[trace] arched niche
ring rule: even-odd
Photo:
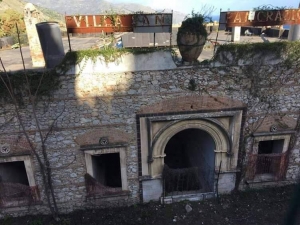
[[[214,152],[216,153],[215,158],[215,168],[218,168],[220,161],[223,160],[222,165],[226,165],[227,163],[228,157],[225,157],[228,152],[230,152],[230,142],[228,136],[226,136],[223,130],[216,124],[210,121],[204,120],[186,120],[180,121],[176,123],[162,131],[156,139],[155,143],[153,144],[152,155],[152,162],[149,163],[149,170],[151,177],[155,178],[161,176],[164,165],[164,160],[165,154],[164,152],[167,144],[172,137],[176,134],[184,130],[189,129],[198,129],[202,130],[206,132],[211,136],[215,143],[215,148]],[[226,169],[224,166],[222,168]]]

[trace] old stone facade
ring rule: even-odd
[[[300,79],[295,68],[287,69],[279,63],[275,65],[262,65],[258,67],[244,66],[225,66],[217,65],[178,68],[166,70],[156,70],[101,73],[95,72],[61,75],[61,88],[55,92],[50,100],[39,101],[36,107],[43,134],[46,135],[49,125],[56,121],[45,143],[50,160],[56,197],[61,212],[69,212],[77,209],[126,205],[153,200],[157,201],[164,195],[162,174],[165,162],[176,163],[175,159],[167,158],[170,150],[166,150],[173,137],[180,134],[171,147],[178,150],[178,154],[184,154],[175,146],[180,142],[184,146],[190,146],[191,152],[183,156],[188,159],[190,167],[202,167],[203,176],[199,176],[203,188],[204,184],[201,179],[207,180],[207,185],[199,195],[192,194],[192,198],[200,199],[215,193],[217,188],[220,193],[227,193],[237,188],[244,188],[267,183],[278,184],[296,181],[300,172],[300,145],[297,130],[300,102]],[[39,166],[24,137],[12,105],[7,103],[1,110],[0,119],[0,143],[1,147],[0,160],[0,170],[5,171],[16,168],[12,175],[20,174],[23,170],[28,180],[27,186],[34,186],[38,200],[30,204],[10,203],[8,198],[0,209],[0,215],[10,214],[15,216],[24,214],[49,213],[45,198]],[[41,145],[38,130],[29,104],[20,111],[28,133],[35,146]],[[11,180],[0,173],[3,179],[11,183],[19,183],[21,179]],[[5,163],[24,162],[25,166]],[[295,144],[291,147],[292,138]],[[260,163],[263,159],[268,163]],[[215,185],[218,176],[218,186]]]

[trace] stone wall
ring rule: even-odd
[[[138,143],[140,138],[136,118],[137,113],[145,114],[183,112],[189,113],[215,109],[223,105],[226,109],[242,106],[248,108],[243,118],[244,124],[242,128],[244,135],[260,132],[269,132],[269,124],[258,122],[262,119],[279,117],[281,121],[293,121],[284,123],[284,130],[294,130],[299,113],[300,101],[300,80],[296,72],[296,68],[287,69],[279,64],[275,66],[262,66],[254,69],[254,74],[250,75],[245,72],[246,67],[202,67],[180,68],[169,70],[125,72],[119,73],[82,73],[78,75],[61,75],[61,88],[49,99],[44,99],[37,104],[37,114],[45,136],[49,126],[56,120],[46,142],[47,151],[49,155],[53,176],[53,183],[59,207],[62,213],[78,209],[100,206],[114,206],[131,204],[140,202],[141,185],[139,179],[141,169]],[[99,138],[106,136],[110,138],[112,145],[121,142],[126,145],[126,153],[128,188],[128,194],[121,196],[107,196],[100,198],[87,198],[84,176],[86,172],[85,156],[82,147],[86,145],[96,145]],[[24,138],[12,105],[6,104],[0,111],[0,139],[4,143],[7,137],[14,135]],[[20,208],[0,209],[1,216],[7,213],[14,215],[41,213],[48,213],[38,163],[32,155],[35,181],[39,187],[42,202],[37,205],[30,206],[29,211],[25,211]],[[30,138],[37,147],[41,144],[32,113],[30,111],[32,106],[25,104],[21,110],[22,116]],[[295,147],[290,153],[286,179],[294,182],[299,174],[300,148],[299,136]],[[221,174],[220,182],[224,188],[220,191],[229,192],[234,188],[235,174]],[[243,159],[243,166],[247,166],[247,154],[253,150],[250,144],[240,148],[239,161]],[[1,155],[1,159],[18,153],[12,148],[10,153]],[[189,88],[192,79],[197,83],[195,89]],[[193,100],[202,98],[202,104],[193,104]],[[272,107],[268,106],[270,98],[273,103]],[[256,74],[260,79],[252,78]],[[242,136],[240,142],[244,144]],[[238,166],[236,170],[243,170]],[[152,196],[156,193],[147,193]],[[254,137],[250,135],[250,140]]]

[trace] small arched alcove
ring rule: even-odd
[[[199,189],[206,191],[213,191],[214,178],[215,158],[215,153],[216,145],[213,139],[210,134],[203,130],[199,129],[192,128],[190,129],[186,129],[179,132],[172,136],[165,147],[165,151],[164,164],[167,165],[170,170],[177,171],[190,171],[187,173],[194,173],[196,176],[187,183],[189,181],[185,181],[184,188],[190,188],[196,180],[198,184]],[[192,170],[187,170],[188,168],[192,168]]]

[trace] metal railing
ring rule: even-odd
[[[40,199],[39,191],[38,186],[29,186],[18,183],[14,183],[2,182],[0,184],[0,208],[3,207],[12,207],[26,205],[30,205],[35,203],[39,201]]]
[[[98,196],[115,195],[119,195],[124,193],[127,191],[123,191],[121,187],[111,187],[103,185],[90,175],[89,174],[85,174],[85,178],[86,188],[88,196]]]
[[[275,180],[279,180],[283,179],[285,172],[285,164],[286,154],[282,153],[278,154],[272,153],[274,154],[251,154],[249,160],[249,162],[247,172],[247,176],[246,174],[247,179],[252,180],[254,179],[256,175],[267,174],[273,175],[275,179]]]
[[[256,174],[263,174],[268,173],[273,174],[275,175],[279,173],[280,169],[281,158],[282,158],[281,154],[279,155],[275,154],[277,155],[263,154],[265,155],[258,155],[256,162]]]
[[[178,169],[174,169],[170,168],[165,164],[163,172],[163,187],[165,196],[171,196],[187,194],[202,193],[207,192],[211,192],[213,188],[214,176],[214,171],[206,168],[205,172],[197,167],[193,167]]]

